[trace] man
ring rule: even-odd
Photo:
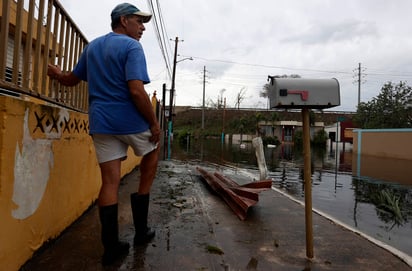
[[[126,158],[128,146],[132,147],[136,155],[143,157],[140,166],[141,176],[137,193],[131,194],[131,204],[135,229],[134,245],[146,244],[154,237],[155,232],[147,226],[147,222],[150,190],[156,173],[157,167],[159,148],[160,127],[154,112],[149,98],[143,85],[150,82],[147,71],[145,56],[141,45],[139,41],[145,29],[144,24],[151,20],[151,14],[142,12],[136,7],[127,3],[116,5],[111,14],[111,25],[113,32],[107,34],[92,41],[84,50],[72,72],[63,73],[59,67],[49,64],[48,69],[48,75],[64,85],[71,86],[78,84],[82,80],[88,82],[89,98],[89,125],[102,175],[102,184],[98,199],[99,213],[102,231],[101,236],[104,249],[102,260],[103,265],[108,265],[128,253],[129,243],[119,241],[118,232],[118,191],[120,180],[121,161]]]

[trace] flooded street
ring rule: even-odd
[[[336,157],[334,148],[325,150],[312,149],[312,190],[313,208],[318,211],[324,213],[345,224],[412,257],[412,182],[409,178],[408,172],[409,168],[405,168],[405,172],[400,172],[399,168],[394,169],[397,174],[404,177],[403,181],[385,179],[374,176],[355,176],[352,172],[352,153],[349,144],[345,149],[338,147],[339,156]],[[226,143],[222,144],[220,139],[208,139],[201,142],[186,142],[179,144],[175,142],[172,149],[171,159],[207,161],[218,164],[235,166],[247,169],[257,178],[259,176],[255,153],[251,143],[245,143],[241,148],[239,145]],[[269,177],[273,179],[274,187],[288,194],[297,200],[304,201],[303,169],[303,160],[302,151],[294,150],[292,145],[282,145],[275,148],[265,148],[265,158],[269,173]],[[379,164],[369,165],[379,167]]]

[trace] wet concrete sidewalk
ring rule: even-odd
[[[110,267],[103,268],[100,261],[103,248],[100,242],[100,228],[97,207],[93,207],[58,238],[45,247],[23,266],[21,270],[39,271],[50,270],[180,270],[316,270],[412,270],[409,266],[396,256],[354,233],[314,213],[313,215],[314,251],[315,257],[309,261],[306,257],[304,207],[275,191],[261,191],[258,204],[249,209],[247,220],[241,222],[223,200],[207,187],[196,170],[197,165],[176,161],[160,161],[159,170],[152,190],[149,217],[149,222],[156,230],[156,236],[152,243],[142,247],[131,248],[128,255],[121,261]],[[132,246],[134,233],[129,196],[136,189],[139,172],[135,170],[123,179],[120,193],[119,218],[121,239],[127,240]],[[234,169],[227,169],[201,165],[206,169],[212,171],[221,170],[233,179],[242,183],[252,181]]]

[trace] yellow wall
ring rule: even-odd
[[[412,184],[410,177],[412,174],[412,167],[410,166],[412,159],[412,129],[355,129],[353,132],[352,172],[354,176],[366,176],[395,182],[405,184]]]
[[[55,106],[49,105],[32,98],[15,98],[0,96],[0,218],[0,265],[2,270],[18,270],[21,265],[31,257],[34,252],[43,245],[45,241],[56,237],[91,205],[97,197],[101,182],[99,168],[95,156],[93,144],[88,132],[88,119],[87,114],[79,113]],[[122,164],[122,175],[128,173],[140,162],[140,158],[133,155],[129,149],[128,159]]]
[[[412,160],[412,146],[411,142],[412,138],[412,129],[403,129],[355,129],[353,138],[354,142],[353,152],[357,154],[375,156],[389,158],[405,159]]]

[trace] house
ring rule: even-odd
[[[301,121],[295,121],[289,120],[291,121],[277,121],[273,122],[269,121],[263,121],[259,122],[259,128],[262,134],[265,136],[277,137],[282,143],[287,142],[293,142],[294,136],[297,131],[302,131],[302,127],[303,125]],[[311,138],[319,131],[324,129],[324,122],[315,122],[310,128],[310,132]]]

